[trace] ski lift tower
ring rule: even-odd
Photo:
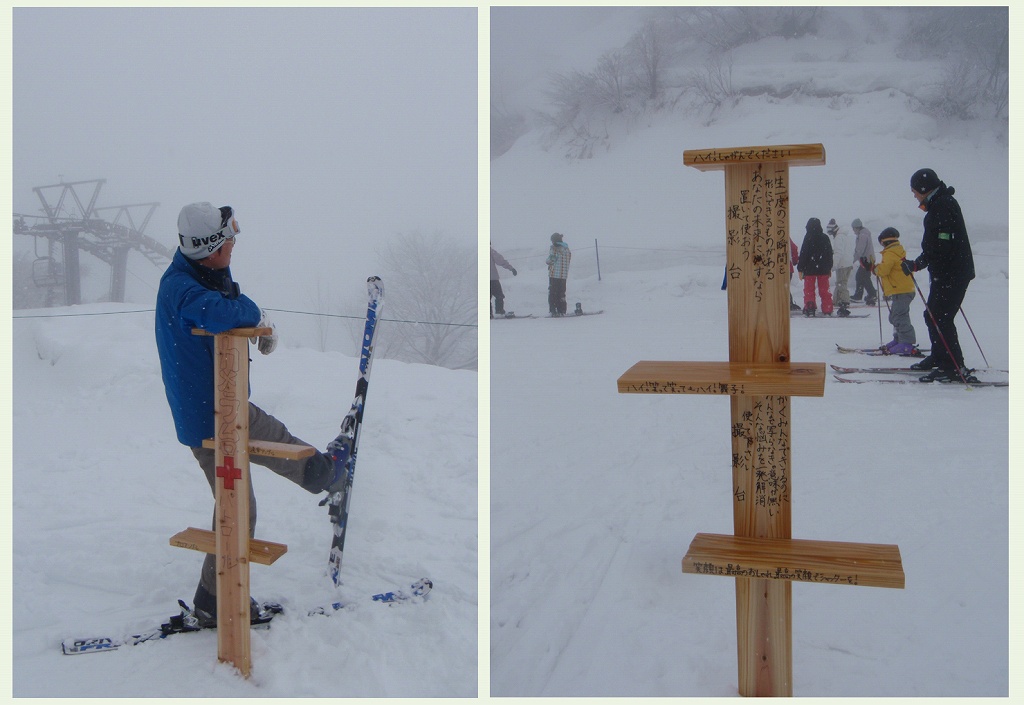
[[[66,182],[33,188],[42,205],[43,216],[14,214],[14,233],[36,237],[36,259],[33,264],[33,278],[37,286],[53,289],[64,287],[64,305],[81,304],[80,252],[84,251],[111,265],[109,301],[124,302],[128,255],[133,248],[155,264],[170,260],[174,254],[160,243],[144,235],[144,231],[159,204],[154,202],[119,206],[96,207],[105,178],[84,181]],[[99,211],[115,211],[113,219],[108,221],[99,216]],[[46,255],[40,254],[39,243],[46,241]],[[35,219],[37,223],[29,225],[25,219]]]

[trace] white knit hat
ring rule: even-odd
[[[228,206],[218,208],[207,202],[198,202],[184,206],[178,216],[179,248],[186,257],[195,260],[201,260],[217,251],[224,243],[240,231],[232,208]]]

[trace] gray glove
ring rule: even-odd
[[[268,326],[272,331],[270,335],[259,336],[255,338],[250,338],[250,341],[256,344],[260,353],[264,355],[268,355],[276,349],[277,343],[276,327],[269,319],[265,311],[261,310],[261,318],[257,327],[263,328]]]

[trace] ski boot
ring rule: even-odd
[[[928,356],[914,363],[909,368],[913,370],[926,371],[931,370],[936,367],[936,362],[932,355],[928,355]]]
[[[946,369],[937,368],[920,378],[919,381],[927,383],[935,382],[948,383],[964,383],[969,384],[979,382],[978,378],[973,375],[974,370],[965,367],[961,368]]]

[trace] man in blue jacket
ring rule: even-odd
[[[272,327],[262,310],[241,291],[232,278],[230,264],[236,238],[240,230],[232,208],[228,206],[217,208],[206,202],[184,205],[178,217],[179,246],[170,265],[160,280],[156,308],[156,339],[166,393],[179,441],[190,448],[213,490],[215,478],[215,450],[202,448],[202,440],[214,437],[214,337],[192,335],[194,327],[214,334],[241,327]],[[328,455],[317,453],[300,461],[254,456],[250,460],[266,467],[313,493],[320,493],[335,481],[333,463]],[[207,554],[194,600],[196,614],[204,626],[216,624],[216,564],[214,556]],[[308,445],[289,433],[285,425],[249,402],[250,439]],[[257,339],[257,348],[264,355],[272,353],[277,344],[276,332]],[[250,538],[254,531],[256,520],[256,502],[250,482]]]

